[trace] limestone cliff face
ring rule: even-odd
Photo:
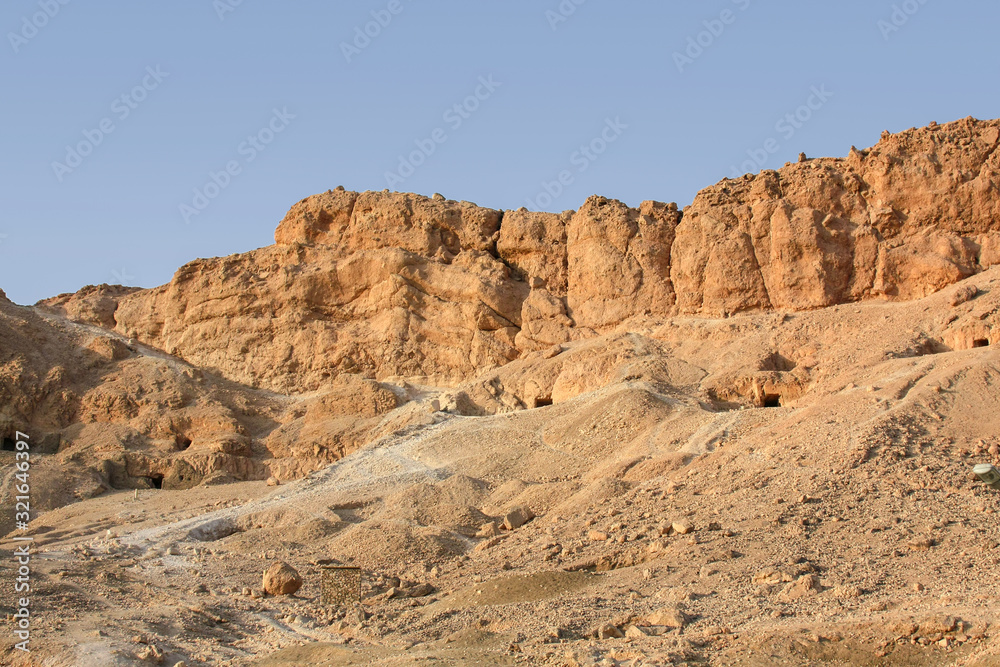
[[[853,148],[847,158],[812,160],[736,180],[726,180],[701,192],[683,216],[671,254],[671,275],[681,313],[723,314],[754,309],[799,310],[876,297],[911,299],[924,296],[997,263],[1000,246],[1000,173],[997,152],[1000,122],[967,120],[884,136],[876,146],[863,152]]]
[[[876,146],[841,159],[816,159],[719,183],[702,191],[682,213],[675,205],[648,201],[636,209],[602,197],[591,197],[576,211],[561,214],[490,210],[470,203],[400,193],[331,191],[299,201],[277,227],[275,246],[220,259],[197,260],[181,268],[167,286],[121,295],[102,293],[100,307],[64,298],[57,304],[64,312],[99,310],[89,321],[107,326],[110,311],[117,331],[248,385],[288,392],[315,390],[343,372],[379,379],[401,376],[450,385],[539,349],[605,332],[632,318],[689,314],[724,316],[748,310],[802,310],[867,299],[907,300],[924,296],[1000,262],[1000,176],[996,152],[1000,137],[1000,121],[967,120],[884,136]]]

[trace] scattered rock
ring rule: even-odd
[[[779,599],[791,601],[816,594],[822,590],[818,576],[811,574],[805,574],[784,587],[779,595]]]
[[[436,588],[432,585],[427,583],[421,583],[400,590],[400,594],[410,598],[414,598],[427,596],[435,592]]]
[[[691,522],[684,520],[672,522],[672,528],[673,532],[681,535],[685,535],[690,533],[694,531],[694,526]]]
[[[960,286],[953,291],[950,297],[949,302],[952,307],[955,307],[976,298],[979,294],[979,289],[974,285],[966,284]]]
[[[610,623],[601,626],[596,629],[593,634],[596,638],[604,640],[605,639],[622,638],[625,636],[618,627]]]
[[[495,537],[501,533],[498,525],[495,521],[491,521],[480,526],[480,527],[476,534],[476,537],[481,538],[486,538]]]
[[[536,517],[527,507],[518,507],[505,514],[503,521],[503,526],[509,531],[517,529]]]
[[[664,607],[657,611],[650,614],[645,617],[646,622],[654,626],[660,626],[679,629],[685,627],[689,620],[685,613],[675,607]]]

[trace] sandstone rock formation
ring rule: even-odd
[[[354,193],[339,189],[299,201],[277,227],[276,245],[241,255],[191,262],[164,287],[127,293],[94,288],[42,304],[74,319],[110,327],[128,336],[247,385],[292,393],[312,391],[344,372],[376,379],[406,377],[430,384],[451,385],[537,350],[606,332],[630,319],[678,314],[724,315],[753,310],[795,311],[870,299],[910,300],[937,291],[1000,261],[998,142],[1000,121],[966,120],[888,135],[867,151],[852,148],[847,158],[813,159],[719,183],[702,191],[682,213],[674,205],[648,201],[635,208],[600,197],[591,197],[577,210],[560,214],[490,210],[465,202],[385,192]]]
[[[62,316],[74,321],[98,326],[109,329],[114,329],[116,324],[114,315],[118,305],[118,300],[127,295],[139,291],[140,288],[104,284],[97,286],[87,286],[72,294],[64,294],[44,300],[36,305],[39,309]]]

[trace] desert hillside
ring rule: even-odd
[[[999,665],[999,495],[970,474],[974,463],[1000,464],[1000,162],[1000,122],[969,119],[893,134],[844,158],[809,159],[705,188],[688,207],[646,200],[636,208],[598,195],[564,213],[492,210],[434,195],[333,190],[298,201],[278,225],[274,245],[243,254],[191,261],[160,288],[92,286],[24,308],[0,296],[0,496],[13,509],[15,434],[30,434],[32,523],[16,531],[12,511],[2,514],[4,580],[13,582],[14,536],[33,536],[33,651],[17,652],[13,635],[0,640],[0,663],[16,665],[403,665],[422,661],[461,665]],[[330,606],[319,599],[322,568],[332,563],[362,568],[361,601]],[[266,594],[261,574],[276,561],[295,567],[304,582],[291,596]]]

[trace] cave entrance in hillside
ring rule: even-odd
[[[534,402],[534,407],[539,408],[549,406],[553,404],[552,398],[536,398]]]
[[[183,451],[188,449],[192,445],[192,440],[186,436],[178,435],[175,440],[176,447],[178,451]]]
[[[781,407],[781,398],[780,394],[764,394],[762,401],[762,407],[767,408],[777,408]]]
[[[16,451],[16,441],[8,437],[4,437],[2,441],[2,451]]]
[[[975,339],[973,342],[973,348],[978,348],[987,347],[991,345],[989,339],[982,338],[980,339]]]
[[[152,474],[146,478],[149,479],[154,489],[162,489],[164,475],[160,474]]]

